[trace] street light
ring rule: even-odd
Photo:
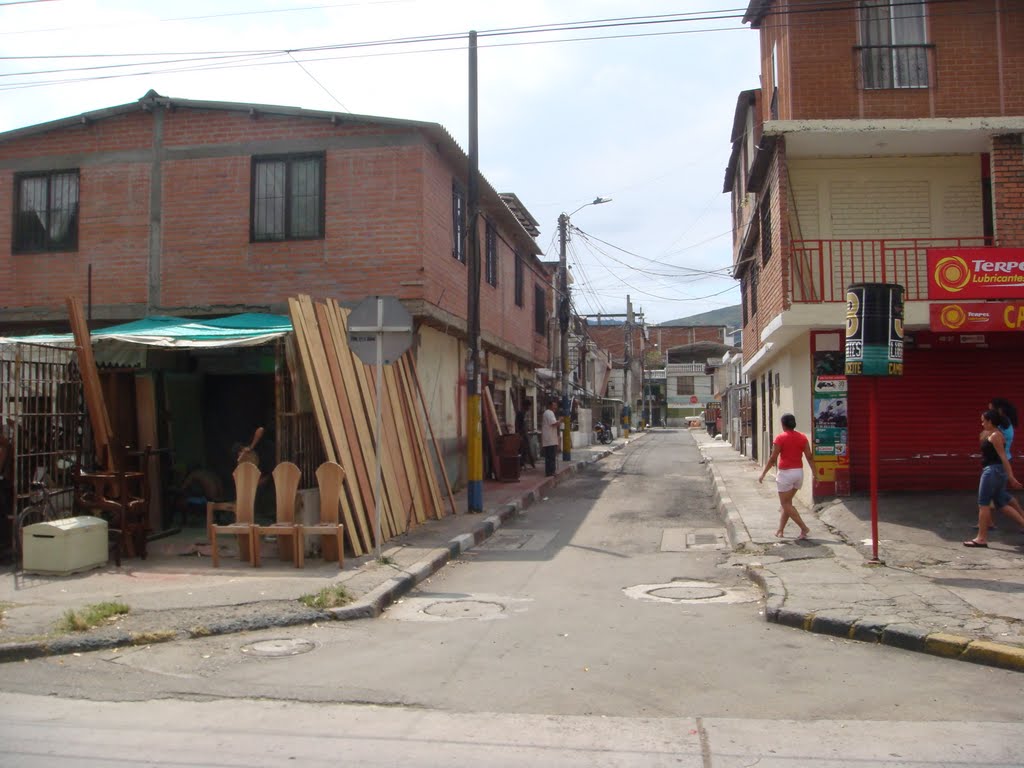
[[[571,422],[569,382],[569,359],[568,330],[571,311],[568,285],[566,252],[569,229],[570,217],[586,207],[610,202],[612,198],[597,196],[593,201],[583,204],[569,214],[561,213],[558,219],[559,235],[559,296],[558,313],[560,332],[560,344],[563,424],[562,445],[562,457],[565,462],[571,460]]]

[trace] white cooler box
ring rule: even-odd
[[[105,565],[108,560],[108,521],[92,516],[80,516],[33,524],[22,529],[23,545],[23,571],[31,573],[49,575],[65,575]]]

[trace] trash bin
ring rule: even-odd
[[[520,480],[521,470],[521,436],[516,433],[498,436],[498,479],[504,482],[514,482]]]
[[[23,559],[23,570],[28,573],[48,575],[67,575],[105,565],[108,560],[108,525],[106,520],[90,516],[80,516],[33,524],[22,529]]]

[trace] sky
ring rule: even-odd
[[[539,223],[542,259],[558,260],[558,215],[569,213],[573,229],[568,248],[574,306],[579,315],[626,313],[627,297],[650,325],[740,303],[738,285],[729,275],[732,244],[728,194],[721,192],[738,92],[758,86],[758,34],[740,22],[748,0],[474,0],[175,0],[0,0],[0,132],[137,100],[150,90],[184,99],[271,104],[441,123],[468,150],[468,30],[478,31],[479,169],[497,191],[515,193]],[[555,30],[525,30],[543,25],[565,25]],[[586,205],[596,197],[612,198],[607,204]]]

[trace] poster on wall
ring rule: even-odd
[[[835,468],[848,466],[847,445],[848,440],[847,379],[842,375],[816,375],[814,381],[813,406],[813,450],[817,470],[817,480],[825,482],[835,482]]]
[[[841,346],[839,334],[831,333],[814,333],[812,388],[812,448],[815,461],[815,495],[829,495],[834,493],[837,469],[845,470],[850,465],[847,452],[848,436],[848,381],[845,375],[845,351]]]

